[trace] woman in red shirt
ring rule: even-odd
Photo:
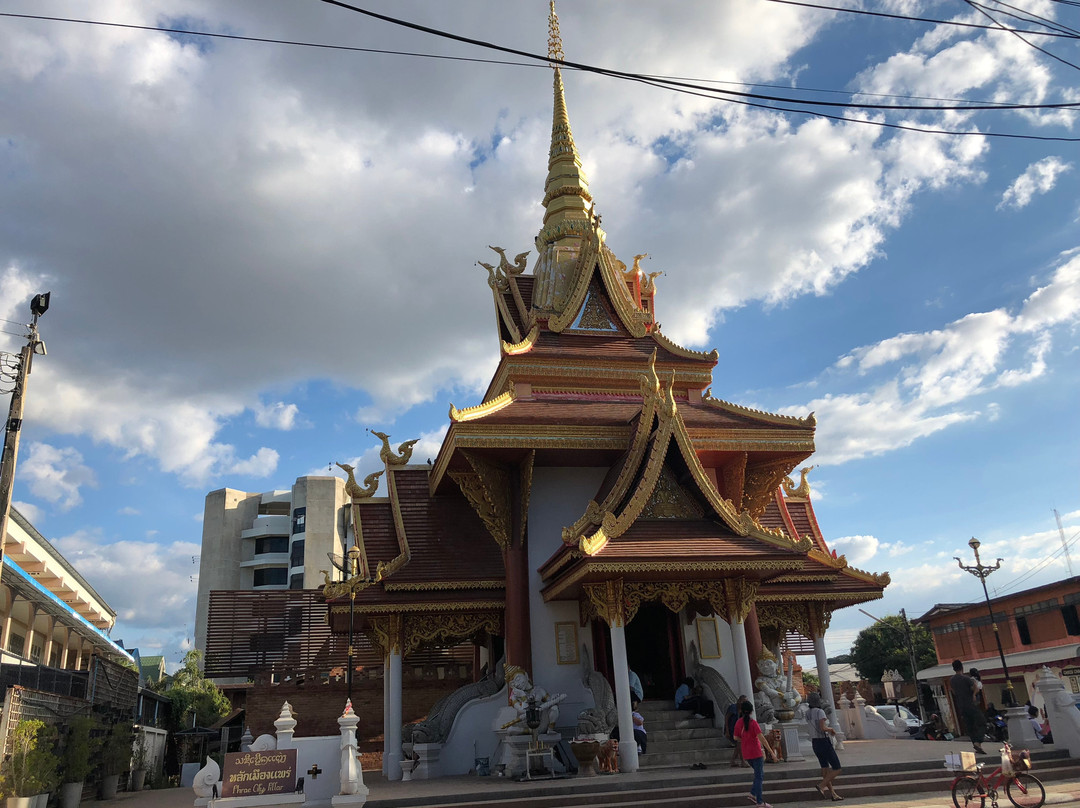
[[[754,778],[751,790],[751,798],[759,808],[772,808],[771,804],[764,802],[763,793],[764,755],[766,750],[774,762],[778,759],[770,746],[759,725],[752,717],[754,706],[747,700],[740,705],[740,718],[735,722],[734,737],[741,745],[742,756],[754,771]]]

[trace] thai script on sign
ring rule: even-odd
[[[290,793],[295,790],[296,776],[296,749],[262,752],[250,752],[230,753],[225,755],[222,784],[222,797],[240,797]]]

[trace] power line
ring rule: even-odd
[[[321,0],[322,2],[436,36],[533,59],[545,66],[553,62],[565,67],[624,80],[636,81],[667,90],[781,112],[815,116],[827,119],[937,135],[974,136],[1061,142],[1080,142],[1080,138],[992,132],[951,130],[893,123],[863,118],[856,118],[788,107],[779,104],[850,109],[906,111],[1006,111],[1053,109],[1073,112],[1080,111],[1080,103],[1042,104],[964,104],[953,106],[870,104],[840,103],[721,90],[669,79],[650,79],[642,75],[563,60],[554,60],[542,55],[464,37],[373,12],[335,0]],[[352,51],[504,64],[516,64],[511,62],[460,57],[441,56],[423,53],[320,44],[294,40],[283,40],[162,27],[0,12],[0,16],[65,22],[227,39]],[[742,99],[754,99],[773,102],[768,104],[753,103]]]
[[[1060,57],[1029,41],[1016,31],[1007,29],[1023,42],[1030,47],[1059,62],[1075,69],[1080,70],[1080,66]],[[996,23],[998,21],[980,4],[971,0],[963,0],[968,5]]]
[[[16,18],[107,27],[266,44],[276,44],[330,50],[496,65],[548,69],[548,62],[524,61],[458,56],[411,51],[339,45],[306,41],[251,36],[166,27],[52,16],[0,12],[0,17]],[[961,109],[972,109],[968,104],[980,104],[989,109],[1015,110],[1016,106],[1008,102],[978,101],[943,97],[864,92],[811,87],[794,88],[785,85],[650,74],[640,74],[644,78],[657,81],[668,81],[710,83],[744,87],[776,89],[795,89],[805,92],[853,96],[949,102],[959,105]],[[900,109],[895,105],[881,105],[886,109]],[[919,105],[918,109],[932,110],[937,108]],[[581,70],[566,63],[562,63],[570,69]]]
[[[799,0],[767,0],[775,3],[851,14],[925,23],[994,31],[1013,31],[1014,29],[1003,28],[999,25],[990,25],[932,18],[917,17],[906,15],[871,11],[855,8],[831,6],[812,3]],[[1077,35],[1073,33],[1021,30],[1020,33],[1043,36],[1076,39]]]
[[[1080,541],[1080,531],[1059,549],[1052,553],[1031,569],[999,588],[995,590],[996,594],[1004,592],[1017,586],[1035,575],[1064,553],[1066,552],[1067,548]]]
[[[719,95],[802,105],[867,110],[915,111],[978,111],[995,110],[1080,109],[1080,102],[1066,102],[1042,105],[1014,104],[1006,106],[994,105],[965,105],[950,106],[866,104],[847,102],[833,102],[766,95],[728,90],[722,90],[692,83],[668,79],[656,80],[656,85],[672,89],[685,89],[703,92],[715,97]],[[338,0],[319,0],[322,2],[403,27],[459,42],[541,61],[606,76],[636,81],[641,81],[646,78],[643,74],[622,71],[555,58],[455,34],[375,12]]]

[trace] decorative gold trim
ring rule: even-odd
[[[415,582],[400,583],[385,582],[384,587],[387,592],[401,591],[454,590],[477,589],[500,589],[505,587],[505,580],[457,580],[453,581]]]
[[[837,603],[842,602],[848,602],[853,603],[879,599],[883,597],[883,593],[879,591],[867,592],[847,592],[841,593],[819,592],[785,593],[786,594],[768,593],[764,587],[757,597],[755,602],[795,602],[808,601]]]
[[[757,607],[757,615],[759,626],[768,629],[775,629],[782,632],[794,631],[807,638],[812,639],[813,635],[810,626],[810,620],[806,604],[801,602],[766,602],[759,597]]]
[[[371,615],[417,613],[428,612],[432,614],[438,614],[444,611],[497,611],[502,612],[505,608],[505,600],[487,601],[469,601],[455,602],[435,601],[395,603],[391,602],[356,604],[354,610],[356,614]],[[348,614],[350,607],[344,603],[330,607],[331,614]]]
[[[486,402],[459,410],[451,403],[449,413],[450,420],[458,423],[475,420],[486,416],[492,413],[497,412],[510,404],[514,402],[514,395],[512,390],[508,390],[502,394]]]
[[[444,615],[439,615],[438,619],[420,618],[411,615],[404,618],[403,656],[418,650],[424,644],[439,640],[443,643],[456,645],[482,632],[492,635],[501,635],[503,630],[502,614],[485,612],[483,613],[463,613]]]
[[[539,335],[539,325],[534,323],[531,329],[523,340],[512,344],[501,340],[502,352],[507,355],[518,355],[526,353],[532,349]]]
[[[797,488],[790,476],[786,476],[781,483],[785,499],[794,499],[809,500],[811,495],[811,489],[808,482],[808,473],[813,470],[816,466],[807,466],[800,470],[801,479]]]
[[[694,350],[683,347],[674,342],[661,332],[659,325],[656,325],[649,333],[652,338],[663,348],[670,353],[683,358],[717,362],[719,354],[716,349],[707,352]]]
[[[778,424],[816,427],[816,415],[812,412],[804,418],[771,413],[711,397],[711,388],[707,388],[703,394],[702,399],[704,403],[718,409],[745,416]]]
[[[378,618],[374,618],[370,621],[372,638],[382,649],[385,655],[402,655],[402,616],[398,614],[390,614]]]
[[[625,600],[623,592],[623,582],[621,578],[602,582],[595,584],[586,584],[582,586],[584,605],[588,605],[588,611],[604,620],[611,628],[623,627],[627,621],[625,614]]]
[[[809,627],[812,634],[813,638],[824,638],[826,632],[829,626],[832,614],[832,610],[827,608],[821,603],[811,603],[807,605],[809,621]]]
[[[649,332],[647,323],[651,323],[651,315],[647,315],[638,308],[637,301],[633,300],[620,271],[614,264],[614,254],[604,250],[599,256],[600,276],[608,292],[608,296],[615,308],[618,316],[632,336],[639,338],[643,337]]]
[[[356,576],[344,581],[331,581],[327,570],[319,570],[324,574],[323,596],[328,600],[340,598],[349,595],[357,594],[373,584],[373,580],[360,576]]]

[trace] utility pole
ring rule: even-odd
[[[31,301],[30,306],[33,318],[28,326],[27,343],[21,350],[16,364],[12,369],[12,379],[14,383],[5,430],[2,454],[0,458],[0,563],[3,558],[3,543],[7,535],[16,463],[19,445],[28,377],[31,371],[32,358],[34,354],[46,355],[45,343],[38,337],[37,320],[48,310],[51,293],[47,292],[35,296]]]
[[[1073,577],[1073,572],[1068,547],[1068,542],[1066,539],[1065,533],[1058,510],[1053,509],[1059,531],[1069,574],[1069,577]]]

